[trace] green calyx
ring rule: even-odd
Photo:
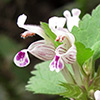
[[[52,32],[47,23],[43,22],[39,23],[41,24],[41,26],[43,29],[45,33],[50,39],[54,44],[56,48],[57,47],[61,44],[62,44],[62,43],[58,41],[54,41],[56,40],[56,35]]]

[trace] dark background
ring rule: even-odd
[[[39,25],[40,23],[40,21],[47,22],[48,22],[48,19],[52,16],[62,16],[63,11],[67,9],[70,10],[76,7],[82,10],[82,13],[80,17],[81,17],[86,13],[90,13],[100,2],[100,0],[0,0],[0,100],[64,100],[57,96],[39,95],[41,94],[36,95],[31,92],[26,91],[25,89],[25,85],[26,85],[28,80],[31,76],[30,71],[32,71],[34,69],[34,65],[42,61],[30,55],[31,62],[29,66],[25,68],[19,68],[14,65],[13,60],[14,55],[20,50],[24,48],[27,48],[29,44],[37,40],[41,39],[41,37],[37,36],[37,35],[33,37],[24,39],[20,38],[20,34],[25,31],[24,30],[17,27],[19,26],[16,25],[16,21],[19,15],[24,13],[25,14],[28,16],[26,23],[31,24],[35,24]],[[96,62],[99,63],[99,61]]]

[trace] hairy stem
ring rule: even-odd
[[[82,84],[82,78],[80,72],[79,68],[80,70],[79,66],[80,67],[77,62],[74,62],[72,65],[73,70],[74,74],[74,77],[76,82],[80,87]]]
[[[73,78],[73,77],[65,65],[64,67],[61,71],[64,77],[68,83],[72,83],[73,84],[74,83],[75,85],[75,82]]]

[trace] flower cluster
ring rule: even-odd
[[[39,26],[33,25],[26,25],[25,22],[27,18],[27,16],[23,14],[18,17],[17,24],[20,28],[23,28],[28,30],[21,34],[22,39],[23,38],[25,38],[29,36],[33,36],[33,35],[37,34],[43,38],[45,40],[41,40],[34,42],[26,49],[19,51],[14,58],[14,62],[17,66],[22,67],[23,67],[27,66],[30,62],[27,51],[28,52],[40,59],[45,61],[49,60],[53,60],[52,61],[49,66],[51,71],[55,71],[58,72],[62,69],[64,68],[64,64],[72,64],[76,59],[76,49],[74,43],[75,39],[73,35],[72,36],[71,31],[74,25],[78,27],[80,11],[79,9],[73,9],[72,12],[72,17],[68,10],[64,11],[64,16],[66,17],[52,17],[50,18],[48,23],[49,27],[51,30],[56,36],[56,37],[55,41],[62,42],[60,43],[62,44],[57,47],[56,48],[54,44],[46,34],[44,30]],[[64,26],[66,23],[67,20],[67,28],[64,28]]]
[[[22,36],[20,37],[25,38],[30,36],[34,36],[36,34],[43,38],[43,40],[39,40],[35,42],[31,43],[27,49],[24,49],[20,51],[16,54],[14,58],[14,62],[17,66],[22,67],[23,67],[27,66],[30,62],[30,60],[28,54],[29,53],[38,58],[44,61],[47,61],[52,60],[49,66],[50,70],[50,71],[54,71],[58,72],[64,68],[65,64],[70,64],[73,66],[77,66],[75,62],[76,62],[76,57],[77,51],[75,45],[74,46],[75,39],[72,33],[71,34],[72,29],[74,26],[78,27],[80,19],[79,17],[81,12],[79,9],[72,9],[71,13],[67,10],[63,12],[64,17],[57,17],[55,16],[50,18],[47,25],[48,25],[48,27],[51,32],[51,34],[47,34],[43,27],[35,25],[29,25],[25,24],[25,22],[27,18],[27,16],[23,14],[18,17],[17,24],[20,28],[24,28],[26,31],[20,35]],[[69,73],[67,74],[67,80],[69,80],[70,82],[77,83],[80,87],[82,84],[82,82],[80,73],[78,68],[73,68],[77,80],[73,81],[73,78],[72,80],[68,79],[68,76],[70,79],[71,75]],[[98,90],[94,91],[92,91],[93,93],[93,98],[95,98],[95,100],[100,100],[100,91]],[[57,37],[55,39],[51,37],[54,35]],[[58,45],[55,45],[55,43],[58,43]],[[54,39],[53,41],[51,40]],[[67,24],[67,28],[66,26]]]

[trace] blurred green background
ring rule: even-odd
[[[20,33],[24,32],[24,30],[17,27],[16,22],[17,18],[19,15],[24,13],[25,14],[28,16],[28,19],[26,23],[31,24],[35,24],[39,25],[40,21],[47,22],[50,17],[55,15],[60,16],[62,16],[63,11],[67,9],[70,10],[77,7],[77,8],[81,9],[82,12],[81,17],[86,13],[90,13],[100,2],[100,0],[0,0],[0,100],[64,100],[57,96],[43,95],[39,94],[37,95],[32,93],[25,90],[25,85],[26,85],[28,80],[31,76],[30,71],[32,71],[34,69],[34,65],[42,61],[30,55],[31,62],[29,66],[24,68],[19,68],[14,65],[13,60],[14,55],[20,50],[24,48],[27,48],[29,44],[37,40],[41,39],[41,37],[37,36],[37,35],[33,37],[24,39],[20,38]],[[97,63],[99,63],[98,60]]]

